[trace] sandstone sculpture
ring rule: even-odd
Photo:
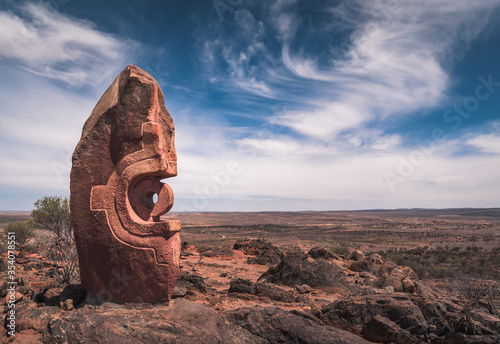
[[[81,138],[73,154],[73,166],[71,172],[71,212],[83,286],[102,300],[111,300],[120,302],[169,300],[179,276],[180,236],[180,221],[161,221],[159,217],[169,211],[173,203],[173,193],[171,188],[159,180],[177,175],[177,162],[174,144],[174,124],[164,104],[164,96],[158,84],[151,75],[130,64],[119,75],[100,99],[84,126]],[[155,193],[158,199],[155,203]]]

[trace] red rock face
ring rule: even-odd
[[[163,94],[158,84],[151,75],[135,66],[130,65],[122,71],[98,102],[84,126],[82,136],[73,154],[73,166],[71,172],[71,212],[83,286],[102,300],[111,300],[120,302],[169,300],[179,276],[180,236],[180,221],[161,221],[159,217],[169,211],[173,203],[173,193],[171,188],[159,180],[177,175],[177,161],[174,143],[174,125],[170,115],[165,107]],[[158,195],[158,202],[153,201],[154,194]]]

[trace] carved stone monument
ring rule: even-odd
[[[177,176],[177,159],[174,144],[174,123],[164,104],[164,96],[158,84],[150,74],[130,64],[117,77],[98,102],[84,126],[81,138],[73,154],[73,166],[71,172],[71,213],[80,266],[81,280],[85,289],[93,293],[100,299],[120,302],[169,300],[179,276],[180,236],[180,221],[162,221],[159,217],[171,209],[173,202],[173,192],[169,185],[161,183],[161,179]]]

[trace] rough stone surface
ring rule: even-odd
[[[350,260],[352,260],[357,261],[365,258],[364,254],[360,251],[358,250],[352,251],[348,258]]]
[[[358,336],[343,330],[326,326],[314,316],[309,314],[297,311],[287,311],[274,307],[261,307],[257,306],[252,308],[243,308],[232,311],[226,313],[225,317],[228,322],[238,326],[232,330],[231,335],[237,338],[239,343],[275,343],[306,344],[368,344],[369,342]]]
[[[86,307],[67,312],[56,312],[54,307],[45,307],[22,312],[17,324],[20,331],[30,329],[43,334],[43,342],[48,343],[158,343],[234,343],[228,334],[228,329],[223,320],[215,311],[203,305],[182,299],[170,300],[170,305],[162,304],[155,305],[141,304],[120,305],[111,303],[105,303],[101,306],[95,307]]]
[[[330,252],[325,248],[318,247],[314,247],[308,251],[308,255],[315,259],[321,258],[326,259],[330,259],[328,258],[335,259],[339,259],[339,257],[335,255]]]
[[[246,255],[250,255],[255,257],[249,257],[246,263],[252,264],[267,265],[271,265],[279,263],[282,253],[280,249],[268,241],[261,239],[239,239],[233,246],[234,249],[243,251]]]
[[[378,342],[413,343],[418,343],[427,339],[428,331],[428,326],[427,322],[419,308],[411,302],[407,294],[399,293],[390,295],[385,294],[358,296],[343,299],[336,301],[323,309],[321,318],[326,324],[344,329],[355,333],[362,334],[365,339]]]
[[[240,278],[238,278],[231,281],[229,290],[227,291],[230,293],[241,293],[254,294],[255,290],[254,283],[249,280]]]
[[[345,275],[344,270],[331,259],[314,259],[303,253],[293,251],[287,253],[282,259],[280,263],[272,267],[259,278],[266,281],[277,284],[282,284],[294,287],[298,285],[306,284],[312,287],[338,287],[343,285],[345,281]]]
[[[207,287],[202,276],[190,274],[184,271],[182,271],[179,279],[177,283],[177,287],[185,289],[187,294],[191,294],[201,293],[203,294],[207,292]]]
[[[66,286],[60,295],[56,295],[49,298],[45,300],[45,305],[50,306],[57,306],[65,310],[70,310],[74,308],[72,307],[77,307],[85,301],[87,294],[86,290],[79,284],[75,284]]]
[[[173,203],[173,193],[170,187],[159,180],[177,175],[176,151],[174,145],[174,124],[164,104],[164,98],[159,86],[152,76],[137,67],[130,65],[122,71],[98,102],[84,126],[81,138],[73,154],[73,165],[71,173],[71,212],[83,286],[101,301],[111,300],[120,302],[141,301],[157,301],[170,299],[179,275],[180,237],[180,221],[160,221],[160,216],[169,211]],[[159,197],[157,203],[152,199],[155,194]]]
[[[270,299],[271,300],[286,303],[290,303],[299,302],[303,299],[297,292],[293,291],[285,290],[275,285],[267,283],[254,283],[249,280],[238,278],[231,281],[230,287],[227,293],[245,294],[249,294]]]

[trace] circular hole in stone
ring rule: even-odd
[[[153,204],[156,204],[158,201],[158,195],[159,194],[155,193],[154,194],[152,197]]]

